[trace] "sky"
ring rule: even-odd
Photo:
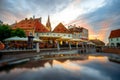
[[[42,17],[42,23],[45,25],[49,14],[51,23],[53,30],[55,27],[55,26],[61,22],[67,27],[68,25],[72,25],[76,24],[76,26],[80,26],[88,29],[89,31],[89,38],[92,39],[99,39],[105,42],[106,43],[108,43],[108,38],[111,30],[120,29],[120,0],[0,0],[0,20],[7,24],[11,24],[10,25],[16,22],[16,21],[18,22],[21,20],[35,16],[37,18]]]

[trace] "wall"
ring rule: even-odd
[[[44,37],[48,36],[49,37],[59,37],[66,38],[70,38],[71,39],[72,38],[72,34],[62,33],[53,33],[49,32],[51,33],[38,33],[38,36],[36,32],[35,34],[35,37],[42,37],[40,36]]]
[[[111,53],[120,54],[120,48],[103,48],[103,52],[107,53]]]
[[[117,43],[120,43],[120,38],[119,36],[117,41],[117,38],[110,38],[109,41],[109,46],[113,46],[113,45],[110,44],[113,43],[114,43],[114,47],[115,46],[117,46]]]

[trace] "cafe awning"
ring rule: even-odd
[[[23,38],[19,37],[15,36],[15,37],[8,38],[3,41],[28,41],[28,38],[26,37],[21,37]],[[33,38],[33,41],[38,42],[42,42],[42,40],[35,38]]]
[[[87,44],[92,45],[96,45],[92,42],[88,42]]]
[[[85,40],[79,39],[71,39],[68,41],[79,42],[83,42]]]

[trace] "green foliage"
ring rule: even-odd
[[[0,41],[2,41],[6,38],[12,37],[11,36],[11,29],[9,25],[0,25]]]
[[[0,41],[2,41],[7,38],[15,36],[22,37],[26,37],[24,30],[18,28],[14,30],[13,31],[9,25],[0,25]]]
[[[11,31],[11,36],[15,36],[22,37],[26,37],[24,30],[23,30],[19,28],[16,29]]]

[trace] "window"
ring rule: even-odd
[[[81,35],[78,36],[81,37]]]
[[[70,37],[70,35],[67,36]]]
[[[114,46],[114,43],[111,43],[111,46]]]
[[[52,35],[55,36],[55,34]]]
[[[112,42],[112,37],[111,40]]]
[[[38,33],[36,35],[38,38]]]
[[[49,33],[46,34],[49,35]]]
[[[120,39],[116,38],[117,41]]]

